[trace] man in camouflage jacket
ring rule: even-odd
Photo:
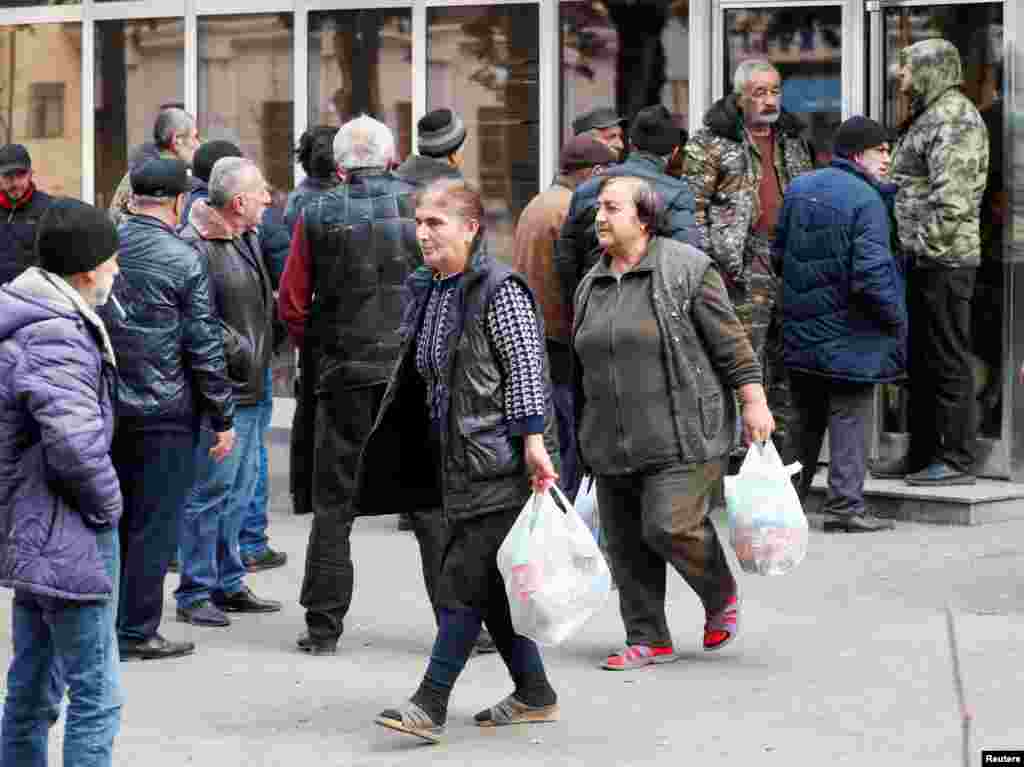
[[[980,206],[986,183],[989,158],[989,133],[975,105],[961,92],[962,66],[958,50],[946,40],[929,39],[900,50],[898,75],[900,91],[911,98],[911,114],[900,130],[893,156],[892,180],[898,187],[895,210],[901,248],[909,265],[908,310],[911,318],[909,371],[911,447],[907,457],[875,465],[871,473],[881,477],[905,477],[908,483],[918,485],[973,484],[972,465],[973,421],[970,411],[974,399],[970,355],[970,306],[980,254]]]
[[[786,434],[788,394],[781,365],[781,342],[771,344],[772,349],[765,353],[768,330],[775,305],[778,281],[771,260],[771,246],[782,196],[793,178],[814,169],[812,148],[803,136],[804,127],[799,120],[781,108],[781,81],[778,71],[768,61],[752,60],[741,63],[734,78],[734,92],[712,105],[704,117],[704,127],[686,144],[683,173],[695,196],[695,217],[701,247],[717,264],[725,278],[733,304],[754,349],[765,366],[765,381],[772,409],[776,416],[776,439],[785,442]],[[769,152],[771,173],[766,173],[766,156]]]

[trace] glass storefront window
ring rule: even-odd
[[[981,265],[977,272],[972,308],[971,325],[975,403],[974,412],[978,436],[984,438],[999,438],[1002,434],[1003,413],[1002,402],[1003,382],[1006,375],[1004,353],[1004,283],[1005,243],[1010,217],[1004,146],[1004,83],[1003,4],[994,2],[959,6],[942,5],[884,9],[885,66],[888,78],[885,101],[885,122],[894,129],[909,117],[910,99],[898,91],[895,77],[901,49],[925,39],[942,38],[951,42],[959,49],[964,75],[962,90],[976,105],[989,131],[990,156],[986,190],[981,203]],[[906,431],[908,405],[905,391],[889,386],[883,414],[883,430],[891,432]],[[983,472],[986,450],[979,450],[979,462]]]
[[[20,143],[26,147],[32,159],[35,182],[46,193],[79,197],[81,193],[82,165],[81,102],[81,26],[78,22],[0,27],[0,143]]]
[[[428,110],[447,107],[460,114],[468,131],[463,170],[465,177],[479,185],[483,195],[493,254],[502,259],[511,259],[513,229],[520,212],[539,189],[538,5],[506,5],[487,7],[428,8],[428,65],[427,86]]]
[[[627,119],[643,107],[661,102],[675,115],[681,126],[687,125],[689,91],[689,0],[675,0],[665,7],[645,6],[640,14],[631,3],[596,0],[562,0],[560,7],[562,98],[561,141],[572,137],[572,119],[599,106],[613,107]]]
[[[114,20],[97,22],[95,40],[95,199],[98,206],[107,207],[134,154],[143,143],[153,141],[152,130],[157,113],[166,105],[184,106],[184,21],[179,19],[150,19],[146,20]]]
[[[808,137],[817,151],[817,163],[826,163],[831,157],[832,137],[842,118],[841,41],[842,9],[838,6],[731,10],[725,12],[725,72],[724,93],[731,93],[733,73],[742,61],[753,58],[767,59],[777,67],[783,79],[782,107],[800,119],[808,129]]]
[[[198,23],[198,126],[201,140],[226,139],[238,145],[244,155],[258,164],[271,187],[275,208],[282,209],[287,194],[293,185],[293,34],[290,14],[266,14],[260,15],[200,17]]]
[[[308,118],[310,127],[321,124],[339,125],[363,113],[372,115],[389,126],[395,134],[399,155],[402,159],[411,152],[412,103],[412,50],[410,9],[337,10],[309,13],[309,79]]]

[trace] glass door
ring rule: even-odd
[[[1009,478],[1009,408],[1004,406],[1004,394],[1012,384],[1013,372],[1006,361],[1009,333],[1006,311],[1005,238],[1009,218],[1004,149],[1004,83],[1003,2],[923,2],[919,0],[893,0],[867,4],[871,13],[871,62],[881,62],[872,69],[873,117],[895,130],[909,117],[909,101],[895,86],[900,50],[924,39],[943,38],[954,44],[960,52],[964,75],[963,92],[975,103],[989,131],[990,164],[981,212],[981,258],[972,305],[971,327],[973,395],[972,414],[977,435],[975,471],[982,476]],[[909,398],[906,388],[891,385],[881,387],[879,453],[881,458],[899,457],[909,444],[908,424]]]

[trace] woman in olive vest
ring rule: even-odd
[[[738,628],[737,588],[714,527],[707,516],[710,495],[722,477],[723,463],[735,441],[734,389],[741,400],[744,438],[764,442],[775,427],[763,390],[761,368],[727,295],[723,280],[709,256],[688,245],[655,235],[662,203],[650,186],[638,178],[610,177],[601,185],[596,222],[603,257],[582,281],[576,293],[573,338],[581,464],[597,479],[598,504],[612,572],[619,589],[627,647],[604,660],[604,669],[625,670],[677,659],[665,615],[666,563],[676,569],[701,599],[706,615],[703,642],[705,650],[719,649],[735,638]]]
[[[426,675],[409,702],[383,712],[374,720],[381,725],[438,743],[446,720],[448,698],[485,622],[516,686],[512,694],[475,717],[480,726],[553,721],[558,717],[557,697],[549,682],[536,644],[513,630],[504,584],[496,565],[496,553],[533,489],[546,489],[558,478],[551,457],[558,455],[542,322],[523,278],[487,254],[483,229],[484,211],[479,193],[463,180],[442,180],[420,192],[416,209],[417,236],[425,265],[409,276],[402,328],[403,348],[361,460],[356,504],[361,508],[392,508],[398,511],[432,511],[445,517],[449,534],[434,595],[439,627]]]

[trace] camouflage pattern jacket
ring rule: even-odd
[[[727,278],[734,282],[742,281],[746,239],[760,213],[759,187],[763,172],[760,154],[744,127],[742,114],[735,96],[730,95],[713,104],[704,117],[704,127],[691,138],[685,147],[684,176],[695,196],[695,216],[702,249],[712,257]],[[776,148],[776,168],[782,193],[794,177],[814,169],[812,149],[802,136],[804,128],[798,119],[783,110],[775,126]]]
[[[976,107],[959,89],[962,79],[961,61],[957,49],[946,40],[932,39],[904,48],[900,53],[900,66],[909,66],[912,86],[911,116],[901,128],[893,155],[892,180],[898,187],[895,208],[900,244],[905,256],[919,268],[977,267],[980,262],[980,207],[986,184],[989,159],[989,143],[987,129]]]

